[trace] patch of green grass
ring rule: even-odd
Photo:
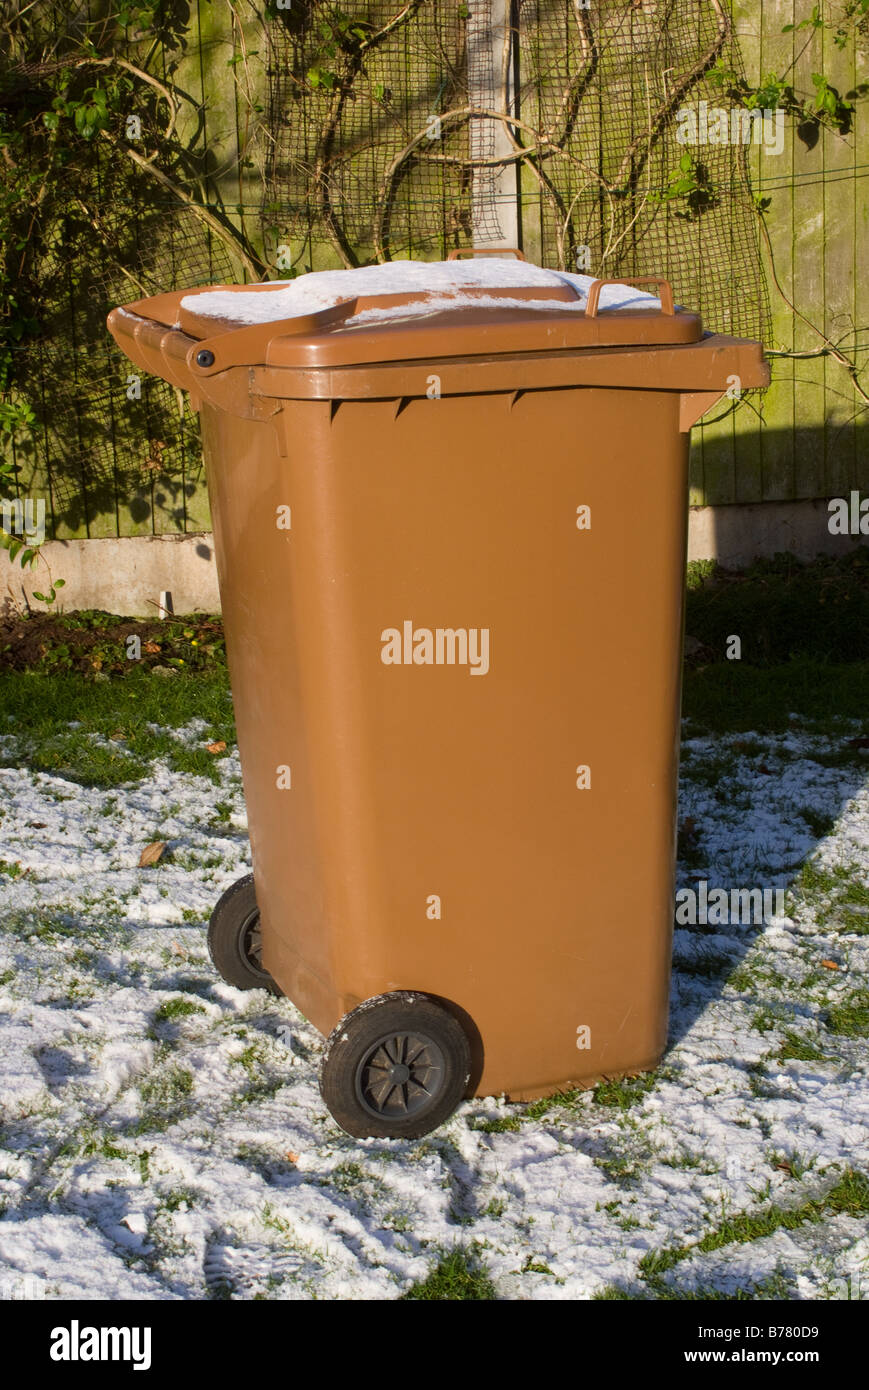
[[[833,829],[835,825],[835,817],[826,813],[822,813],[811,807],[805,806],[800,808],[799,814],[817,840],[827,836]]]
[[[522,1119],[517,1114],[489,1119],[485,1118],[472,1119],[469,1123],[469,1128],[476,1132],[491,1133],[517,1132],[522,1128]]]
[[[189,1069],[173,1063],[169,1065],[158,1065],[156,1070],[141,1082],[139,1089],[143,1107],[142,1113],[131,1129],[132,1135],[165,1129],[191,1112],[191,1099],[194,1087],[194,1075]]]
[[[708,1232],[694,1245],[669,1247],[647,1252],[640,1261],[639,1270],[642,1277],[655,1281],[684,1259],[697,1253],[710,1253],[729,1245],[750,1243],[768,1237],[780,1229],[795,1230],[807,1224],[817,1224],[827,1216],[847,1214],[855,1217],[869,1215],[869,1178],[860,1171],[849,1169],[823,1197],[809,1200],[796,1207],[789,1208],[773,1205],[758,1211],[743,1213],[724,1219],[719,1226]]]
[[[0,931],[22,940],[33,938],[49,944],[53,941],[74,938],[81,942],[76,953],[79,963],[92,963],[90,957],[84,957],[85,944],[95,950],[104,950],[110,941],[113,948],[128,944],[132,938],[131,929],[119,923],[101,919],[96,921],[83,918],[80,913],[93,905],[86,897],[79,900],[76,911],[65,911],[58,907],[48,909],[13,909],[0,914]]]
[[[794,982],[781,974],[769,961],[758,955],[741,963],[727,978],[726,984],[738,994],[751,994],[761,990],[780,990],[790,996],[794,989]]]
[[[786,663],[800,657],[822,662],[864,662],[869,660],[869,550],[861,546],[841,557],[820,557],[806,564],[787,554],[760,561],[738,573],[717,568],[701,577],[695,569],[686,599],[686,630],[712,650],[723,652],[729,634],[741,635],[743,663],[767,666]]]
[[[87,786],[110,787],[145,778],[152,760],[162,757],[176,771],[195,773],[217,781],[219,759],[206,752],[205,744],[221,739],[231,746],[236,736],[226,671],[180,673],[171,680],[162,679],[141,668],[119,680],[95,683],[75,674],[3,673],[0,677],[0,728],[17,738],[18,747],[0,759],[5,766],[25,764],[35,771],[52,773]],[[208,727],[194,747],[174,737],[171,731],[196,718],[202,718]],[[120,742],[110,737],[120,729],[126,737]]]
[[[836,1035],[854,1038],[869,1035],[869,990],[861,990],[838,1002],[829,1009],[825,1025],[828,1031]]]
[[[153,1022],[156,1024],[194,1014],[203,1014],[207,1012],[203,1006],[188,998],[180,997],[164,1001],[155,1012]]]
[[[686,587],[689,592],[702,588],[705,583],[713,578],[717,568],[716,560],[701,559],[688,562],[686,566]]]
[[[191,1209],[196,1205],[199,1195],[193,1188],[179,1187],[167,1193],[161,1194],[160,1199],[160,1205],[166,1212],[174,1212],[184,1209]]]
[[[143,1155],[135,1150],[121,1146],[111,1131],[99,1128],[94,1122],[87,1122],[67,1137],[56,1152],[55,1157],[60,1158],[98,1157],[103,1159],[123,1161],[135,1166],[142,1172],[142,1161],[145,1157],[145,1168],[142,1179],[144,1183],[147,1179],[147,1154]]]
[[[762,1035],[776,1028],[778,1020],[768,1009],[761,1009],[754,1014],[749,1025],[752,1030]]]
[[[640,1102],[656,1085],[659,1078],[658,1072],[650,1072],[637,1077],[628,1077],[599,1083],[594,1087],[593,1094],[594,1103],[605,1107],[626,1110]]]
[[[144,1080],[140,1087],[140,1093],[144,1102],[149,1105],[160,1106],[167,1106],[178,1100],[188,1096],[192,1093],[194,1084],[193,1073],[188,1069],[172,1064]]]
[[[804,900],[812,906],[819,924],[829,930],[859,935],[869,934],[869,888],[860,879],[860,871],[856,865],[836,865],[829,869],[820,867],[814,859],[809,859],[803,865],[790,890],[794,900]]]
[[[824,1061],[829,1060],[828,1056],[811,1040],[792,1031],[787,1031],[784,1036],[781,1046],[776,1054],[777,1060]]]
[[[483,1210],[481,1216],[497,1219],[504,1215],[507,1208],[507,1204],[505,1200],[501,1198],[492,1198]]]
[[[240,1066],[252,1077],[259,1073],[266,1063],[266,1046],[263,1038],[257,1038],[243,1049],[239,1055],[230,1058],[230,1063]]]
[[[832,665],[801,657],[778,666],[760,667],[732,661],[684,671],[682,714],[691,721],[692,729],[716,732],[751,732],[761,729],[771,732],[784,732],[793,727],[791,713],[816,724],[825,731],[829,730],[831,709],[839,719],[865,720],[869,699],[869,661]],[[848,750],[846,761],[865,767],[866,757]]]
[[[337,1165],[328,1178],[328,1185],[332,1187],[337,1191],[346,1195],[365,1182],[367,1175],[358,1163],[351,1161],[347,1161]]]
[[[179,1036],[177,1027],[173,1027],[180,1019],[194,1015],[204,1015],[208,1011],[199,1003],[186,997],[175,997],[162,1003],[155,1011],[150,1025],[147,1030],[147,1036],[153,1039],[160,1039],[164,1042],[174,1040]]]
[[[682,1290],[662,1281],[656,1282],[645,1292],[631,1292],[617,1285],[609,1285],[592,1296],[593,1300],[600,1301],[782,1301],[791,1300],[794,1294],[783,1275],[774,1274],[759,1282],[727,1291],[723,1291],[703,1286],[692,1290]]]
[[[522,1106],[521,1111],[516,1106],[511,1113],[490,1118],[482,1117],[473,1118],[469,1122],[469,1128],[477,1132],[494,1133],[518,1132],[526,1122],[537,1122],[555,1109],[572,1107],[586,1092],[577,1088],[567,1091],[563,1091],[539,1098]]]
[[[477,1255],[457,1248],[445,1255],[424,1281],[415,1285],[400,1297],[404,1300],[443,1301],[491,1301],[497,1297],[489,1274]]]
[[[678,1154],[662,1157],[661,1162],[666,1166],[682,1170],[697,1170],[709,1174],[717,1171],[710,1163],[709,1159],[701,1155],[687,1152],[683,1152]]]

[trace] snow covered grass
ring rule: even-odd
[[[866,1042],[869,1018],[869,753],[849,742],[860,726],[795,720],[779,732],[708,732],[686,725],[682,772],[680,885],[787,887],[786,913],[762,926],[677,927],[670,1046],[656,1073],[522,1106],[473,1099],[440,1132],[416,1142],[354,1141],[338,1130],[320,1101],[316,1078],[321,1039],[286,1000],[235,991],[218,980],[206,956],[204,923],[220,891],[249,868],[244,809],[228,701],[220,685],[143,676],[91,686],[77,728],[63,718],[63,679],[11,678],[0,750],[0,1064],[2,1075],[0,1282],[41,1279],[48,1297],[208,1298],[830,1298],[869,1280]],[[138,868],[141,849],[158,839],[168,846],[156,865]],[[228,751],[206,751],[219,737]]]

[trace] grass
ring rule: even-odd
[[[656,1085],[660,1075],[658,1072],[650,1072],[637,1077],[601,1082],[594,1088],[593,1095],[594,1102],[599,1105],[624,1111],[639,1103]]]
[[[869,550],[861,547],[839,560],[824,557],[805,565],[786,555],[759,562],[739,574],[727,573],[708,561],[689,566],[686,602],[686,631],[716,657],[704,665],[686,667],[683,688],[683,714],[690,722],[712,732],[787,731],[792,713],[829,729],[831,710],[837,717],[865,721],[869,702]],[[846,747],[830,755],[826,765],[867,767],[866,753]],[[742,660],[725,660],[726,639],[736,633],[742,641]],[[817,832],[827,833],[822,820]]]
[[[782,1275],[774,1274],[761,1281],[730,1291],[723,1291],[705,1287],[689,1290],[680,1290],[662,1282],[645,1296],[650,1299],[664,1301],[782,1301],[791,1300],[793,1296],[791,1289]],[[594,1301],[635,1301],[643,1296],[611,1284],[592,1296]]]
[[[186,997],[177,997],[163,1002],[155,1011],[146,1035],[155,1040],[165,1041],[178,1038],[179,1034],[176,1025],[180,1019],[194,1015],[205,1015],[207,1011],[202,1004]]]
[[[403,1300],[438,1301],[489,1301],[496,1298],[495,1289],[488,1272],[477,1256],[461,1249],[456,1249],[443,1256],[437,1265],[422,1282],[413,1286],[401,1296]]]
[[[493,1134],[519,1131],[522,1127],[523,1117],[516,1115],[511,1115],[490,1119],[474,1119],[469,1122],[469,1128],[476,1132]]]
[[[714,732],[787,731],[792,725],[791,715],[796,714],[825,728],[829,727],[831,709],[840,718],[865,721],[869,700],[869,662],[830,664],[800,656],[781,666],[755,667],[736,662],[712,665],[696,670],[686,670],[683,685],[683,716],[695,726]],[[847,752],[844,760],[857,766],[867,766],[866,754]]]
[[[132,1125],[130,1133],[134,1135],[165,1129],[190,1113],[194,1081],[193,1073],[189,1069],[173,1063],[160,1067],[142,1082],[139,1088],[143,1109],[139,1119]]]
[[[858,877],[864,871],[856,865],[837,865],[830,869],[823,868],[813,859],[809,859],[802,867],[791,888],[792,896],[806,900],[812,907],[819,925],[822,929],[856,935],[869,935],[869,889]]]
[[[663,1275],[685,1259],[699,1253],[708,1254],[729,1245],[750,1243],[767,1237],[781,1229],[793,1231],[807,1224],[817,1224],[826,1217],[844,1214],[855,1217],[869,1216],[869,1178],[860,1171],[849,1169],[823,1197],[811,1199],[796,1207],[788,1208],[776,1205],[726,1218],[694,1244],[668,1247],[648,1252],[640,1261],[639,1270],[641,1277],[655,1284]]]
[[[207,1012],[203,1007],[194,1001],[184,998],[176,998],[163,1002],[155,1012],[153,1022],[158,1024],[192,1014],[202,1014]]]
[[[791,1031],[785,1033],[783,1041],[776,1055],[777,1059],[781,1061],[791,1060],[810,1061],[828,1061],[829,1057],[812,1040]]]
[[[206,743],[222,740],[231,746],[235,739],[234,718],[226,673],[222,669],[188,675],[182,672],[169,681],[140,668],[121,679],[93,683],[76,674],[6,673],[0,676],[0,734],[14,734],[18,747],[0,754],[0,765],[17,766],[23,762],[35,771],[55,774],[78,784],[101,787],[117,786],[146,777],[152,760],[164,757],[176,771],[197,773],[217,781],[219,759],[205,750]],[[196,747],[179,740],[170,732],[196,718],[204,720],[206,727]]]
[[[810,658],[817,663],[869,663],[869,549],[859,546],[843,557],[819,557],[811,563],[802,563],[787,554],[759,561],[737,574],[706,565],[705,570],[690,569],[686,605],[686,630],[706,647],[723,656],[727,639],[732,633],[741,636],[743,662],[758,666],[784,665],[797,656]]]
[[[869,990],[861,990],[854,993],[829,1009],[826,1020],[826,1029],[835,1035],[855,1038],[869,1035]]]

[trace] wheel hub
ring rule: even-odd
[[[445,1073],[445,1060],[440,1048],[430,1036],[416,1032],[386,1034],[368,1049],[358,1066],[356,1076],[356,1096],[368,1113],[379,1118],[396,1118],[415,1115],[431,1106],[438,1097]]]
[[[268,977],[268,973],[264,968],[262,962],[262,938],[259,913],[257,909],[243,927],[238,939],[239,943],[239,952],[243,961],[249,969],[264,977]]]

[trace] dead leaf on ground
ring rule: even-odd
[[[139,867],[148,867],[156,864],[162,856],[167,846],[166,842],[156,841],[148,844],[142,851],[139,862]]]
[[[840,967],[838,963],[829,959],[823,959],[820,963],[822,967],[826,968],[830,970],[838,971]]]
[[[225,751],[227,746],[225,741],[219,740],[206,745],[206,751],[214,755],[220,754]]]

